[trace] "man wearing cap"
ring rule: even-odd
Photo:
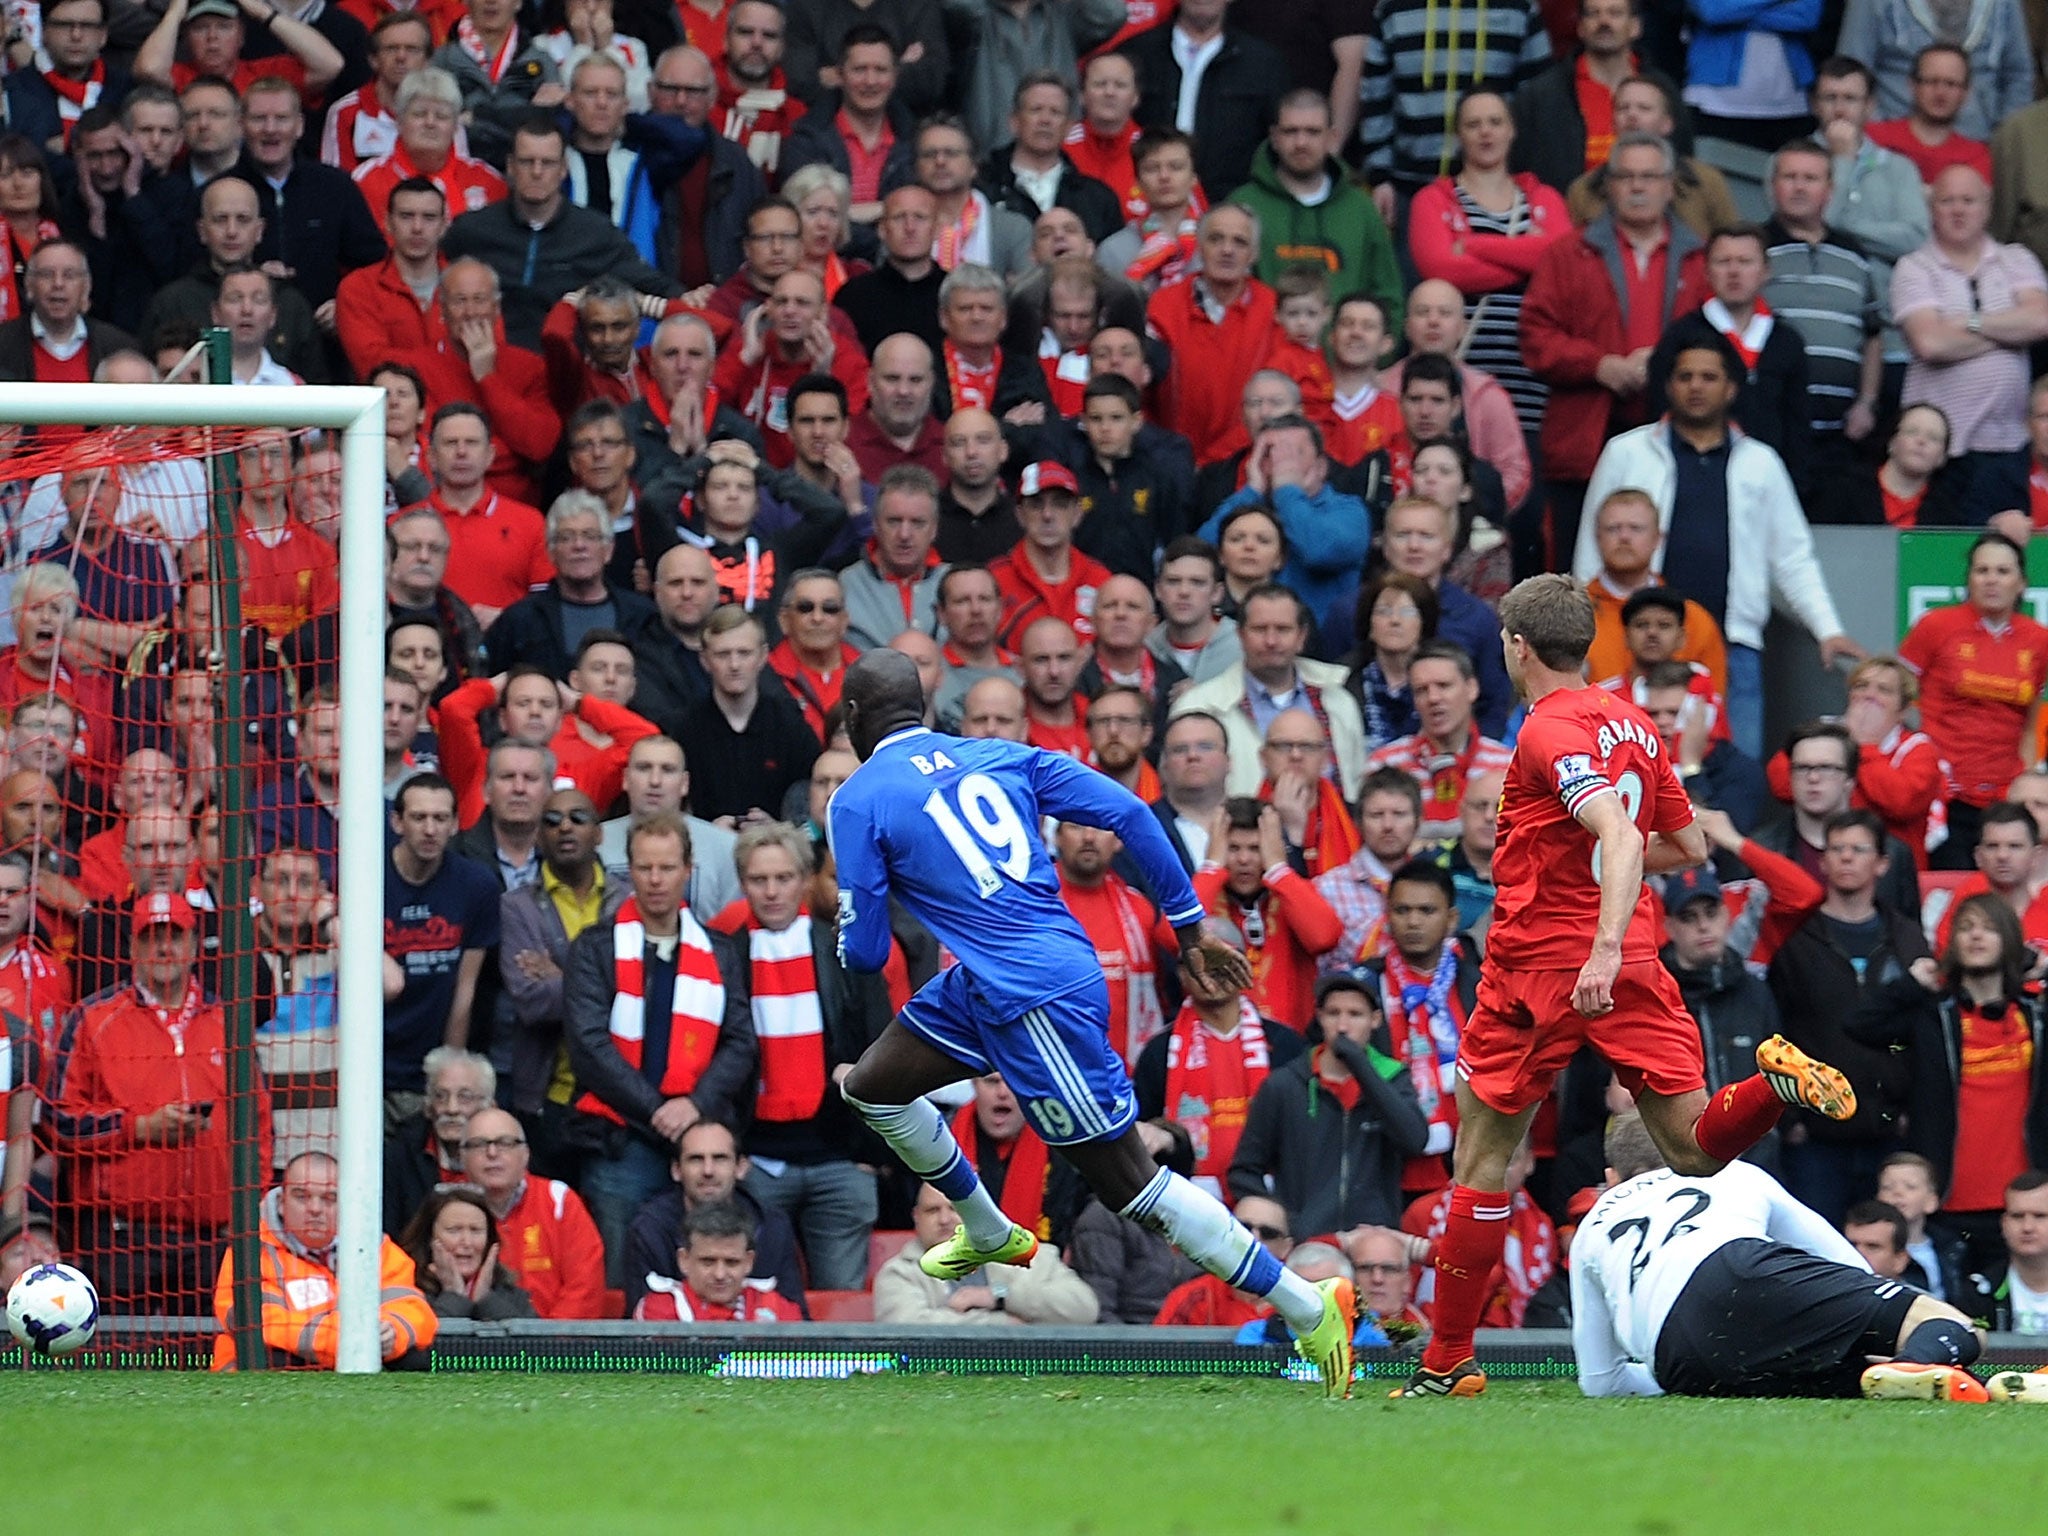
[[[1074,549],[1072,537],[1082,512],[1078,481],[1069,467],[1046,459],[1026,466],[1018,483],[1018,516],[1024,532],[1021,542],[989,566],[1003,598],[1003,617],[997,640],[1003,647],[1014,649],[1025,628],[1040,617],[1057,617],[1067,622],[1082,641],[1092,641],[1095,594],[1111,575],[1107,567]]]
[[[1287,1208],[1291,1232],[1333,1232],[1360,1225],[1398,1226],[1401,1218],[1401,1177],[1406,1160],[1423,1152],[1430,1132],[1407,1067],[1382,1051],[1384,1017],[1374,987],[1351,973],[1339,973],[1318,982],[1316,1016],[1323,1042],[1271,1074],[1255,1093],[1226,1181],[1234,1197],[1271,1195]]]
[[[290,83],[306,98],[315,100],[346,68],[342,53],[312,25],[263,0],[172,0],[134,58],[135,79],[160,83],[180,92],[196,78],[209,77],[226,80],[241,94],[257,78],[273,75]],[[244,57],[248,24],[271,36],[286,52],[260,58]],[[185,58],[178,58],[181,41]]]
[[[1770,988],[1748,964],[1770,958],[1761,952],[1766,938],[1772,945],[1820,904],[1822,887],[1789,861],[1750,846],[1749,852],[1772,863],[1773,873],[1791,877],[1784,901],[1775,883],[1764,923],[1757,923],[1753,902],[1740,902],[1740,920],[1731,913],[1712,862],[1666,877],[1663,890],[1668,940],[1660,951],[1661,962],[1675,979],[1700,1033],[1709,1093],[1752,1072],[1756,1045],[1781,1031],[1781,1017]],[[1775,1168],[1778,1156],[1775,1130],[1744,1156],[1746,1160]],[[1732,828],[1725,816],[1711,811],[1701,814],[1711,841],[1723,847]]]
[[[64,1214],[71,1230],[57,1234],[64,1248],[95,1280],[104,1308],[159,1314],[203,1315],[209,1308],[231,1206],[230,1127],[224,1019],[220,1005],[202,990],[195,970],[199,940],[196,914],[182,893],[146,892],[137,897],[132,918],[132,970],[122,984],[85,1003],[65,1025],[53,1087],[54,1137],[72,1199]],[[266,1096],[255,1104],[260,1169],[271,1167],[270,1124]]]

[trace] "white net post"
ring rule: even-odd
[[[337,873],[337,1019],[340,1045],[337,1126],[340,1202],[336,1263],[340,1331],[338,1369],[370,1374],[380,1370],[379,1315],[383,1115],[382,936],[383,840],[382,685],[384,612],[384,390],[359,386],[259,386],[36,384],[0,384],[0,423],[32,425],[319,428],[340,433],[343,466],[341,547],[339,855]]]

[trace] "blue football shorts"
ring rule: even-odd
[[[1115,1140],[1137,1119],[1136,1096],[1122,1059],[1110,1043],[1108,989],[1100,973],[1014,1018],[995,1017],[976,993],[964,966],[955,964],[931,979],[908,1001],[900,1015],[903,1025],[928,1043],[981,1075],[999,1071],[1016,1097],[1028,1121],[1048,1145]]]

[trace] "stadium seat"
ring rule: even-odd
[[[873,1297],[869,1291],[839,1290],[813,1290],[806,1293],[812,1321],[822,1323],[857,1322],[872,1322],[875,1318]]]
[[[875,1230],[870,1235],[868,1259],[868,1272],[870,1284],[883,1265],[915,1237],[914,1232],[907,1230]]]

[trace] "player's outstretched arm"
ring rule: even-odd
[[[1184,964],[1189,952],[1189,936],[1184,930],[1199,923],[1203,911],[1177,853],[1150,808],[1115,781],[1065,755],[1033,748],[1029,753],[1029,772],[1042,813],[1115,832],[1139,864],[1159,903],[1161,912],[1181,937]]]
[[[1645,841],[1619,795],[1603,791],[1583,800],[1573,814],[1597,840],[1601,895],[1598,920],[1590,956],[1581,971],[1573,995],[1574,1008],[1589,1017],[1602,1015],[1612,1008],[1612,987],[1620,969],[1622,941],[1642,893]]]

